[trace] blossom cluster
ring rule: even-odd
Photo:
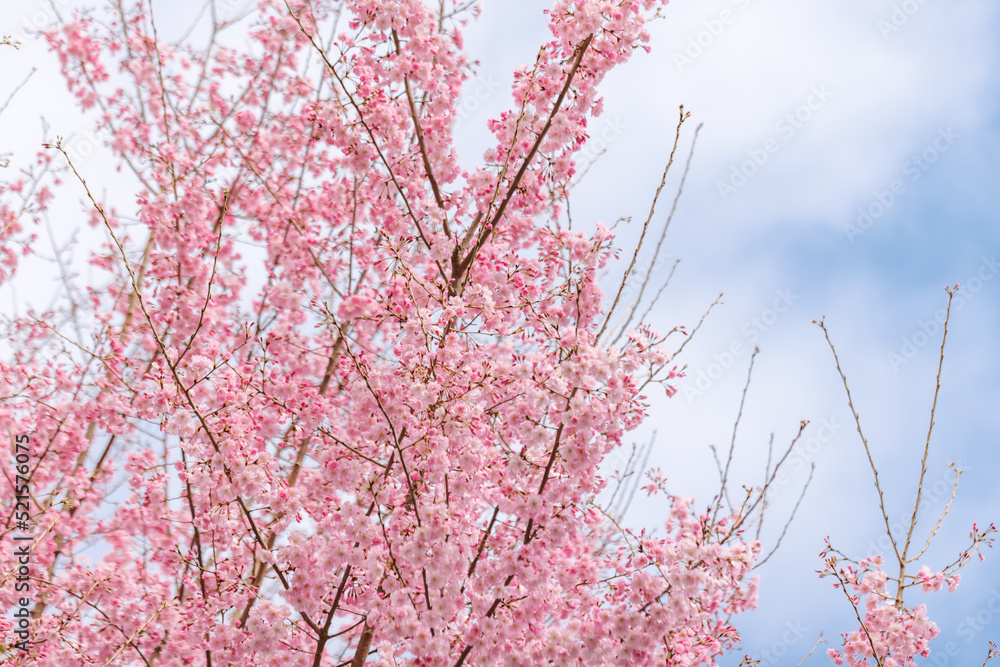
[[[647,414],[643,388],[669,359],[648,327],[636,327],[616,346],[600,337],[608,317],[596,276],[613,255],[612,233],[598,222],[588,234],[564,225],[565,196],[590,119],[601,111],[599,82],[646,43],[645,14],[662,3],[651,0],[558,0],[548,12],[551,38],[512,80],[513,106],[489,124],[496,140],[479,167],[464,168],[450,137],[459,95],[471,67],[462,51],[462,27],[472,6],[414,0],[260,1],[244,47],[219,37],[228,25],[213,15],[211,47],[161,38],[147,3],[114,3],[109,14],[78,14],[47,34],[71,91],[97,126],[135,197],[104,201],[108,176],[65,164],[66,190],[88,202],[88,221],[104,230],[106,243],[89,254],[91,280],[65,310],[5,322],[14,352],[0,364],[0,418],[42,445],[31,474],[38,588],[30,656],[13,657],[10,665],[321,665],[662,664],[709,665],[740,639],[730,619],[755,605],[756,583],[749,575],[759,548],[732,529],[736,518],[695,514],[688,499],[664,497],[669,516],[663,537],[619,531],[592,503],[605,486],[600,463]],[[30,220],[1,207],[4,279],[16,271],[14,234],[23,242]],[[12,604],[12,589],[3,585],[0,605]],[[54,142],[52,160],[68,158]]]
[[[830,546],[829,539],[822,555],[826,567],[819,571],[821,577],[832,577],[836,579],[835,587],[841,589],[853,606],[860,625],[857,630],[844,634],[842,649],[828,649],[827,654],[838,666],[846,663],[852,667],[916,667],[915,657],[929,657],[930,643],[939,633],[939,627],[928,617],[926,605],[909,606],[904,599],[905,590],[918,585],[923,593],[939,592],[946,586],[949,593],[954,593],[962,579],[958,570],[976,555],[982,560],[981,547],[992,547],[995,528],[992,524],[983,530],[974,524],[970,534],[971,546],[960,554],[958,558],[942,570],[936,572],[924,564],[915,575],[906,575],[906,567],[916,559],[906,557],[906,547],[897,561],[900,573],[893,578],[887,573],[883,556],[875,555],[855,563]],[[890,591],[890,584],[895,584],[895,591]]]

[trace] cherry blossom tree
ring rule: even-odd
[[[842,649],[829,649],[828,654],[838,666],[846,662],[852,667],[916,667],[915,656],[929,657],[931,641],[938,635],[939,628],[927,615],[926,605],[911,607],[904,602],[905,589],[920,586],[924,593],[940,591],[946,582],[949,593],[955,591],[961,579],[959,570],[976,555],[982,560],[981,548],[992,546],[996,529],[992,523],[984,530],[973,524],[968,548],[960,552],[956,559],[934,574],[928,565],[923,565],[916,574],[908,574],[908,568],[918,562],[928,550],[950,509],[957,493],[961,471],[953,463],[954,483],[948,502],[917,553],[912,553],[920,542],[915,531],[923,493],[939,392],[953,296],[958,289],[958,285],[946,289],[948,297],[934,394],[912,515],[903,535],[893,530],[886,508],[885,495],[873,454],[852,399],[848,382],[824,321],[816,322],[823,331],[831,350],[846,393],[849,406],[874,479],[880,513],[884,523],[886,536],[893,552],[889,560],[896,566],[895,576],[890,576],[883,568],[886,558],[878,554],[858,561],[835,549],[828,538],[823,552],[824,568],[819,571],[821,577],[834,577],[835,587],[842,590],[852,606],[859,625],[858,629],[844,635]],[[995,657],[992,643],[984,665]],[[863,599],[864,619],[860,612]]]
[[[107,243],[87,252],[96,279],[82,285],[68,276],[59,309],[4,321],[12,352],[0,365],[0,412],[7,431],[31,437],[22,487],[7,469],[3,533],[28,532],[31,546],[31,636],[7,652],[10,665],[653,665],[709,665],[740,642],[733,618],[755,606],[760,543],[746,531],[765,508],[769,479],[733,504],[726,489],[704,507],[669,493],[662,475],[649,477],[666,519],[658,533],[626,530],[601,496],[614,482],[601,463],[648,414],[644,393],[657,385],[669,395],[682,379],[664,343],[687,332],[655,333],[636,312],[651,278],[635,268],[684,133],[683,108],[660,185],[627,268],[606,295],[597,276],[616,256],[613,231],[598,222],[586,231],[573,227],[567,203],[591,120],[601,112],[600,82],[650,41],[644,22],[665,3],[658,0],[556,0],[548,12],[551,38],[514,77],[511,108],[489,123],[495,140],[476,169],[462,167],[451,137],[460,93],[474,66],[463,53],[462,27],[477,11],[475,3],[407,0],[260,0],[245,44],[233,45],[211,1],[208,45],[161,40],[152,3],[117,1],[104,10],[67,17],[46,35],[72,92],[116,157],[121,174],[91,173],[55,137],[21,177],[0,182],[0,280],[12,277],[56,191],[83,198],[90,224],[102,230]],[[834,559],[829,570],[871,602],[861,635],[847,638],[847,660],[864,665],[866,636],[877,665],[907,664],[933,634],[924,615],[889,599],[877,560],[841,574]],[[4,552],[0,605],[15,608],[17,563]],[[915,623],[916,631],[884,648],[871,634]],[[132,184],[134,199],[101,195],[111,178]],[[0,632],[16,639],[17,619],[3,617]],[[922,585],[941,588],[943,577],[921,570]],[[27,523],[17,515],[20,495],[30,509]]]

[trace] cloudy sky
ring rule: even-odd
[[[640,266],[653,265],[664,280],[676,258],[683,259],[653,314],[659,330],[695,324],[721,291],[724,297],[677,361],[689,367],[678,394],[669,401],[654,393],[652,415],[634,439],[643,443],[657,430],[651,463],[664,469],[676,491],[708,501],[719,487],[709,444],[728,449],[753,347],[760,346],[733,459],[739,484],[759,485],[772,432],[776,447],[787,447],[803,418],[812,422],[787,462],[788,479],[775,490],[763,537],[766,551],[774,544],[814,462],[814,479],[778,553],[762,568],[760,609],[742,621],[744,649],[768,665],[795,665],[822,633],[835,646],[841,633],[857,627],[843,594],[815,575],[825,536],[848,555],[867,556],[883,535],[873,479],[830,350],[814,320],[825,315],[887,495],[887,510],[894,523],[907,523],[914,504],[939,359],[940,327],[934,316],[947,304],[946,285],[961,284],[954,302],[918,533],[926,536],[951,494],[951,461],[964,470],[959,494],[925,561],[937,571],[964,547],[972,524],[1000,520],[1000,453],[1000,279],[1000,218],[999,11],[990,2],[793,2],[789,0],[674,0],[652,26],[652,54],[639,54],[605,82],[606,112],[593,126],[591,156],[603,152],[573,196],[574,222],[635,216],[620,245],[632,249],[672,144],[679,104],[693,113],[681,147],[688,148],[695,124],[704,123],[663,258],[640,253]],[[530,60],[546,34],[542,1],[484,2],[482,18],[467,33],[469,50],[481,62],[478,81],[471,83],[459,132],[473,161],[489,143],[482,122],[507,106],[511,69]],[[1000,552],[967,567],[957,593],[919,596],[941,628],[932,665],[982,665],[988,639],[1000,640]],[[663,507],[639,499],[627,517],[633,526],[659,524]],[[804,665],[830,664],[820,649]],[[669,207],[659,206],[661,224]]]
[[[788,480],[775,488],[764,534],[765,550],[773,545],[814,463],[814,480],[778,553],[761,569],[760,610],[738,621],[744,632],[743,650],[771,665],[795,665],[822,633],[833,645],[857,624],[842,594],[815,575],[825,536],[846,553],[862,557],[877,547],[881,522],[873,480],[828,346],[813,320],[825,315],[886,492],[888,514],[895,520],[911,513],[935,385],[941,329],[934,317],[946,304],[945,285],[961,284],[954,302],[920,524],[924,538],[948,499],[951,461],[964,469],[959,494],[925,561],[937,571],[965,547],[971,525],[1000,520],[1000,382],[1000,265],[999,9],[988,0],[848,0],[804,3],[786,0],[674,0],[651,27],[653,52],[638,54],[605,82],[606,112],[593,123],[591,155],[602,154],[572,197],[574,220],[582,225],[632,215],[638,221],[622,229],[621,246],[632,248],[672,143],[679,104],[693,113],[681,143],[686,152],[696,124],[703,123],[687,183],[661,259],[639,255],[663,280],[677,257],[683,259],[652,316],[659,330],[696,323],[720,292],[725,295],[677,362],[688,369],[674,399],[652,394],[651,418],[634,436],[643,443],[658,432],[650,463],[662,467],[676,491],[708,502],[719,484],[709,445],[728,448],[752,349],[760,346],[733,458],[737,485],[760,483],[771,433],[777,447],[787,446],[803,418],[812,422],[787,464]],[[530,61],[547,34],[542,0],[484,0],[482,16],[466,33],[469,52],[481,65],[465,92],[457,137],[466,164],[475,164],[490,141],[484,122],[510,105],[511,71]],[[79,138],[81,157],[101,166],[100,152],[90,154],[85,124],[70,112],[54,62],[30,39],[2,64],[0,97],[5,97],[35,66],[38,70],[0,118],[2,151],[32,151],[40,139],[40,113],[62,134]],[[930,615],[942,629],[928,665],[980,665],[989,639],[1000,640],[1000,550],[966,567],[958,592],[925,596]],[[41,3],[22,3],[0,17],[0,33],[21,34],[26,23],[49,20]],[[634,526],[661,524],[663,507],[638,498],[627,519]],[[198,2],[157,3],[157,15],[180,24]],[[13,308],[31,298],[7,287],[0,291],[0,308]],[[830,664],[819,650],[806,665]],[[676,187],[681,171],[675,167],[668,187]]]

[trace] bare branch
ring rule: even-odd
[[[685,113],[682,105],[679,112],[679,119],[676,127],[674,143],[666,165],[662,173],[661,181],[654,195],[648,215],[643,225],[639,240],[634,251],[630,264],[624,273],[616,295],[611,306],[607,312],[604,323],[595,338],[599,340],[604,333],[613,315],[628,281],[642,247],[650,223],[654,215],[657,202],[665,185],[666,179],[673,162],[679,142],[682,125],[691,114]],[[666,234],[666,230],[669,225],[669,217],[659,242],[661,243]]]
[[[848,403],[855,421],[857,431],[862,441],[874,479],[874,483],[878,494],[879,506],[883,519],[887,535],[892,545],[898,561],[902,563],[903,559],[891,530],[889,519],[885,506],[884,495],[878,476],[878,470],[873,459],[867,439],[863,433],[858,414],[854,406],[846,377],[841,367],[837,353],[825,325],[825,320],[813,321],[822,329],[829,346],[834,356],[836,366],[846,392]]]

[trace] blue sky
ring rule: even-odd
[[[659,432],[650,464],[662,466],[677,491],[708,501],[719,483],[708,445],[728,446],[753,345],[761,346],[738,437],[735,464],[740,483],[759,484],[771,432],[777,447],[789,443],[802,418],[813,422],[788,462],[789,482],[774,491],[764,546],[773,545],[813,462],[816,476],[780,550],[759,572],[762,580],[759,611],[740,619],[745,651],[763,660],[762,665],[796,665],[822,632],[829,642],[804,663],[831,664],[821,652],[857,625],[843,595],[815,575],[825,535],[846,553],[866,556],[881,530],[871,474],[823,333],[810,321],[825,315],[887,493],[887,510],[894,521],[912,512],[941,345],[934,314],[945,306],[945,284],[961,284],[954,306],[918,534],[929,531],[950,495],[950,461],[964,470],[956,502],[925,559],[934,570],[950,561],[964,545],[973,520],[981,525],[1000,519],[1000,285],[994,259],[1000,252],[998,11],[994,3],[967,1],[795,3],[787,0],[674,1],[653,26],[652,54],[638,54],[605,82],[606,113],[593,124],[594,153],[606,149],[573,197],[574,220],[613,221],[623,214],[636,216],[620,245],[631,249],[669,150],[679,103],[705,123],[659,273],[664,277],[677,256],[683,259],[653,317],[661,330],[693,324],[721,291],[726,294],[681,358],[694,388],[701,372],[708,388],[653,400],[652,416],[634,438],[645,442],[654,427]],[[473,160],[489,141],[481,122],[507,105],[511,67],[529,61],[544,35],[543,2],[485,2],[481,20],[467,32],[470,50],[481,61],[480,81],[459,130]],[[988,639],[1000,640],[1000,552],[966,568],[956,594],[912,595],[926,604],[942,631],[926,664],[982,665]],[[635,526],[659,524],[662,507],[649,502],[633,504],[628,521]],[[792,304],[774,318],[768,312],[783,293]],[[726,352],[736,342],[744,352],[729,362]]]
[[[667,401],[654,393],[652,416],[634,437],[644,442],[655,427],[659,436],[650,462],[666,471],[675,490],[707,502],[719,484],[708,445],[728,446],[753,345],[760,346],[733,462],[739,483],[758,484],[772,431],[777,446],[788,444],[802,418],[813,422],[789,463],[790,482],[775,489],[764,540],[772,545],[814,462],[816,476],[780,550],[763,569],[759,610],[737,621],[744,632],[743,651],[764,659],[763,665],[795,665],[822,631],[832,646],[857,623],[843,596],[815,574],[825,535],[845,552],[863,557],[881,533],[874,485],[828,348],[813,319],[826,316],[887,493],[890,517],[909,515],[933,396],[940,332],[922,336],[946,301],[945,284],[961,283],[951,324],[928,472],[929,488],[946,484],[949,461],[965,469],[956,503],[924,561],[936,570],[964,547],[972,522],[1000,521],[1000,382],[1000,270],[991,268],[1000,254],[1000,39],[1000,9],[987,0],[881,0],[799,3],[788,0],[674,0],[652,26],[652,54],[639,53],[605,82],[606,112],[593,123],[594,153],[606,149],[572,199],[575,222],[611,221],[627,214],[643,220],[671,144],[679,103],[693,113],[683,144],[685,151],[696,123],[704,122],[688,182],[666,244],[663,278],[676,257],[683,259],[653,318],[662,331],[681,323],[692,326],[721,291],[726,295],[682,356],[693,387],[700,373],[716,377]],[[463,159],[472,166],[490,141],[484,122],[508,106],[512,68],[530,61],[547,34],[542,0],[484,0],[482,18],[466,31],[468,50],[480,63],[478,79],[469,82],[457,135]],[[928,665],[981,665],[989,638],[1000,642],[1000,550],[967,567],[957,593],[926,596],[931,616],[942,629]],[[3,150],[30,151],[40,108],[57,132],[87,140],[84,121],[67,112],[53,65],[37,43],[28,43],[0,79],[8,91],[35,65],[39,68],[0,123]],[[45,5],[25,3],[0,19],[3,33],[16,33]],[[663,506],[637,499],[627,520],[634,526],[662,523]],[[188,16],[196,1],[157,4],[164,21]],[[933,492],[917,531],[928,529],[948,498]],[[621,246],[631,249],[639,222],[622,229]],[[805,665],[831,664],[820,649]],[[736,342],[745,351],[729,361],[725,354]],[[4,289],[0,307],[13,307],[12,294]],[[859,226],[859,209],[868,211],[872,221]],[[722,662],[735,666],[743,652]],[[103,158],[85,155],[99,169]]]

